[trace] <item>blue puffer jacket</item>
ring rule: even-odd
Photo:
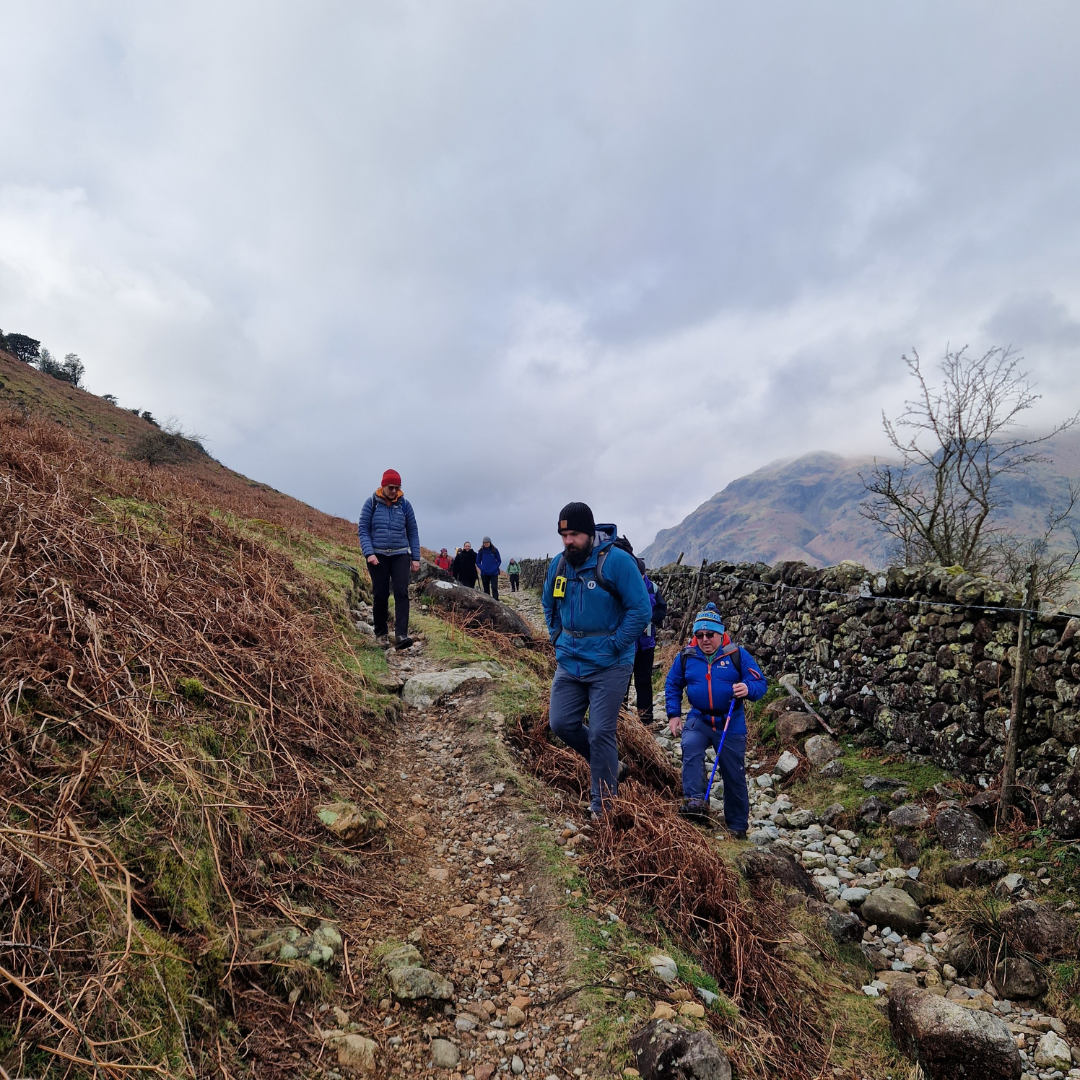
[[[636,650],[640,651],[655,648],[657,624],[661,623],[666,618],[667,610],[667,604],[646,573],[643,579],[649,594],[652,611],[652,617],[650,622],[636,644]]]
[[[736,701],[728,729],[730,734],[745,734],[746,728],[743,701],[758,701],[767,692],[767,681],[748,652],[740,647],[741,679],[731,657],[721,657],[721,648],[709,658],[697,645],[682,650],[676,657],[667,676],[665,686],[666,712],[669,717],[681,716],[684,688],[691,707],[687,719],[702,717],[707,724],[715,723],[717,729],[722,728],[733,693],[732,686],[739,681],[745,682],[749,691],[747,698]]]
[[[651,619],[651,604],[642,576],[633,557],[612,545],[613,536],[599,534],[598,543],[582,566],[575,568],[559,555],[550,562],[542,596],[542,603],[551,641],[555,647],[558,664],[578,678],[615,666],[633,664],[636,641]],[[566,595],[560,599],[553,596],[554,583],[560,562],[565,566]],[[607,550],[602,571],[603,580],[614,592],[609,592],[597,582],[595,573],[598,554]]]
[[[420,561],[420,547],[416,519],[411,505],[403,495],[393,503],[387,502],[380,494],[381,488],[366,501],[360,515],[358,530],[360,543],[365,559],[373,554],[378,555],[411,554],[412,561]]]
[[[482,545],[477,551],[477,569],[483,575],[497,575],[501,567],[501,557],[497,548],[492,545],[486,548]]]

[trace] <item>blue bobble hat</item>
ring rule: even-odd
[[[693,633],[704,630],[717,632],[721,634],[725,633],[725,625],[714,603],[709,603],[704,610],[700,611],[696,616],[693,625]]]

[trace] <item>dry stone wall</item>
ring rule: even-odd
[[[1019,594],[1009,586],[941,567],[902,568],[873,573],[852,562],[823,570],[792,562],[777,565],[713,563],[703,569],[694,608],[712,599],[721,610],[732,636],[754,654],[771,679],[796,671],[829,723],[865,744],[921,755],[984,785],[992,783],[1002,764],[1016,644]],[[1025,714],[1020,756],[1020,781],[1047,796],[1064,795],[1080,748],[1080,653],[1078,649],[1080,620],[1044,611],[1033,623]],[[665,633],[672,641],[694,590],[698,568],[673,566],[649,573],[668,599],[670,615]]]

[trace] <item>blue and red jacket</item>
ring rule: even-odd
[[[733,696],[732,688],[736,682],[745,682],[749,691],[747,698],[736,700],[728,729],[731,734],[744,734],[746,730],[743,702],[760,700],[768,690],[767,682],[756,662],[746,650],[738,648],[740,674],[733,657],[722,655],[729,640],[725,634],[724,645],[709,658],[695,643],[685,648],[676,656],[665,682],[666,714],[670,717],[681,716],[684,689],[690,705],[686,722],[697,717],[710,727],[722,728]]]

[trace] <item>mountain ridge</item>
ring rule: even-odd
[[[770,563],[794,560],[821,567],[849,559],[871,567],[885,566],[890,560],[890,539],[859,512],[866,493],[860,476],[875,467],[873,455],[847,457],[827,451],[814,451],[794,458],[779,459],[734,480],[686,516],[677,526],[661,530],[641,554],[649,566],[657,567],[676,561],[680,554],[690,563],[704,559]],[[1047,461],[1033,465],[1026,475],[1003,480],[1001,489],[1006,501],[995,520],[1020,534],[1035,533],[1049,507],[1063,504],[1070,481],[1080,476],[1080,432],[1068,431],[1046,442]]]

